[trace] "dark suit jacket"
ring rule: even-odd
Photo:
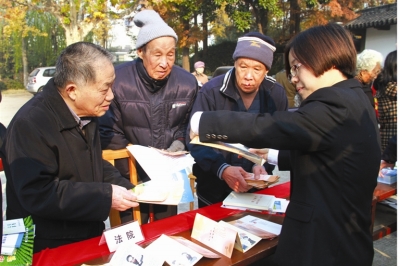
[[[319,89],[310,95],[295,112],[276,112],[272,115],[266,114],[252,114],[221,111],[203,113],[200,120],[199,135],[201,141],[210,141],[211,134],[226,136],[229,142],[240,143],[250,147],[267,147],[283,150],[290,150],[286,156],[280,156],[278,164],[279,170],[291,170],[291,196],[275,256],[278,265],[371,265],[374,252],[370,230],[371,218],[371,203],[373,191],[376,185],[380,161],[380,145],[379,134],[374,111],[367,97],[356,80],[347,80],[336,84],[332,87]]]

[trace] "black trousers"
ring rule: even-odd
[[[177,215],[177,206],[175,205],[165,205],[151,204],[153,208],[154,220],[158,220],[172,216]],[[149,209],[150,204],[140,203],[139,203],[141,215],[141,220],[143,225],[149,222],[150,214],[150,207]]]

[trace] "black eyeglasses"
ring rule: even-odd
[[[290,68],[290,74],[288,76],[289,81],[291,81],[292,78],[297,76],[298,72],[298,70],[302,65],[303,64],[299,63],[294,65]]]

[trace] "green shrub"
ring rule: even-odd
[[[7,90],[19,90],[24,89],[24,87],[23,83],[17,80],[11,79],[4,79],[3,81],[5,85]]]
[[[2,81],[0,81],[0,91],[3,91],[7,89],[6,84]]]

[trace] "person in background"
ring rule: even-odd
[[[204,74],[205,65],[204,62],[200,61],[198,61],[194,64],[194,69],[196,70],[192,73],[196,78],[198,82],[199,86],[200,87],[202,87],[207,81],[208,83],[208,79],[207,75]]]
[[[396,134],[389,140],[388,144],[382,154],[381,162],[379,172],[379,176],[382,177],[385,175],[382,173],[382,169],[387,168],[393,169],[397,161],[397,134]]]
[[[397,49],[388,54],[385,60],[384,66],[382,71],[374,82],[374,86],[377,91],[376,96],[378,103],[378,120],[380,125],[381,147],[382,152],[384,151],[388,144],[390,138],[396,134],[397,134]]]
[[[67,47],[57,59],[55,76],[45,85],[43,92],[38,94],[21,107],[8,126],[2,149],[4,156],[4,168],[7,179],[6,193],[7,197],[7,219],[16,219],[31,216],[35,225],[34,252],[100,236],[105,228],[104,222],[107,218],[111,208],[121,211],[138,206],[135,195],[130,189],[134,187],[130,182],[121,176],[117,169],[103,159],[98,128],[98,118],[107,111],[113,98],[111,87],[115,78],[114,68],[112,62],[113,56],[103,48],[92,43],[78,42]]]
[[[129,144],[149,146],[170,151],[180,151],[185,150],[185,136],[189,117],[198,89],[197,81],[191,73],[179,67],[174,65],[177,39],[175,31],[165,23],[155,10],[143,10],[135,15],[133,23],[140,28],[137,38],[136,45],[138,58],[133,61],[116,66],[116,78],[113,85],[113,90],[115,97],[111,104],[110,109],[100,120],[100,132],[103,149],[119,149],[124,148]],[[155,220],[177,214],[177,206],[159,205],[153,204]],[[129,179],[129,171],[127,161],[116,160],[115,165],[125,177]],[[142,224],[147,223],[149,219],[149,204],[140,204]],[[137,172],[140,181],[145,182],[150,179],[141,166],[137,163]],[[122,221],[126,222],[132,219],[132,215],[128,213],[122,215]]]
[[[283,70],[277,73],[275,77],[276,81],[281,84],[284,88],[285,89],[288,100],[288,106],[289,108],[293,108],[298,107],[295,102],[296,90],[296,89],[292,83],[288,80],[286,71],[283,68]]]
[[[233,55],[234,67],[225,74],[214,78],[204,85],[198,94],[192,112],[203,111],[225,110],[249,113],[267,113],[272,114],[276,111],[285,111],[288,107],[286,94],[284,88],[272,78],[267,75],[272,65],[275,48],[275,42],[269,37],[257,32],[250,32],[239,38]],[[187,145],[191,154],[196,162],[193,167],[193,173],[196,177],[197,184],[196,188],[199,208],[215,203],[223,201],[232,190],[236,190],[236,183],[240,184],[239,192],[244,192],[250,189],[244,179],[248,172],[258,175],[263,174],[272,174],[274,166],[267,164],[260,166],[244,158],[238,158],[237,154],[222,151],[199,145],[189,144],[189,136],[187,136]],[[231,122],[234,127],[241,127],[242,125]]]
[[[374,100],[375,92],[372,91],[372,83],[381,71],[382,66],[383,62],[383,57],[381,53],[371,49],[364,49],[361,53],[357,55],[356,79],[361,82],[363,90],[368,97],[373,108],[375,109],[375,104]]]
[[[293,112],[283,112],[277,111],[272,114],[256,114],[241,112],[222,111],[195,113],[191,119],[191,136],[199,136],[200,141],[207,142],[213,141],[210,135],[221,135],[226,142],[243,144],[249,147],[258,148],[268,147],[272,149],[252,150],[270,161],[276,161],[280,171],[291,170],[291,194],[276,251],[271,264],[262,262],[258,265],[322,265],[327,266],[348,265],[357,266],[372,265],[374,253],[372,236],[370,231],[372,194],[377,184],[377,177],[380,161],[380,140],[375,113],[359,82],[354,79],[357,53],[350,33],[339,24],[332,23],[325,25],[312,27],[297,34],[285,47],[285,69],[303,100],[298,110]]]

